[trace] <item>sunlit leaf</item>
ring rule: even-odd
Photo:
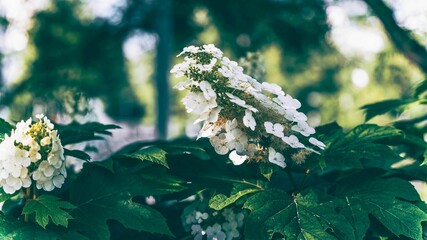
[[[25,214],[30,214],[35,213],[35,220],[41,227],[46,228],[50,220],[56,225],[60,225],[66,227],[68,226],[68,220],[72,219],[71,215],[68,212],[76,207],[70,203],[66,201],[61,200],[54,196],[45,194],[37,197],[36,199],[31,199],[26,203],[22,213]]]

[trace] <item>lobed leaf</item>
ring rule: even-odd
[[[402,235],[414,239],[422,239],[422,231],[421,222],[427,221],[427,214],[416,205],[421,203],[418,194],[410,183],[404,180],[396,178],[390,178],[384,179],[365,171],[350,177],[339,182],[336,194],[347,203],[342,212],[353,226],[356,239],[362,239],[369,227],[369,215],[372,215],[394,234],[399,237]]]
[[[358,126],[346,133],[338,136],[334,136],[327,147],[324,154],[325,162],[328,167],[345,168],[364,168],[365,166],[389,168],[391,164],[400,159],[387,145],[378,143],[378,141],[402,136],[402,132],[396,128],[390,127],[383,127],[371,124],[364,124]],[[366,161],[361,162],[364,158]]]
[[[348,222],[343,215],[335,210],[340,207],[339,202],[330,197],[314,191],[308,191],[291,196],[284,192],[276,190],[266,190],[258,193],[248,199],[243,207],[252,211],[246,220],[245,231],[245,237],[249,240],[267,240],[272,239],[275,234],[281,234],[285,239],[296,240],[304,239],[319,240],[355,239],[352,227]]]
[[[126,171],[118,171],[114,173],[103,167],[87,163],[82,173],[73,183],[71,187],[71,192],[70,201],[78,207],[70,213],[75,219],[70,223],[71,228],[76,229],[80,231],[91,239],[109,239],[110,235],[107,220],[116,220],[125,227],[139,231],[144,231],[152,233],[157,233],[172,236],[165,219],[160,213],[148,206],[133,202],[132,199],[137,196],[144,196],[159,195],[181,191],[185,189],[182,185],[180,179],[167,175],[163,168],[149,168],[135,173]]]
[[[56,225],[60,225],[66,227],[68,226],[68,220],[72,219],[71,215],[65,210],[70,210],[76,207],[67,201],[63,201],[56,197],[51,195],[42,195],[34,199],[29,200],[25,205],[23,209],[22,214],[30,214],[35,213],[35,220],[41,227],[46,228],[49,222],[49,218]]]

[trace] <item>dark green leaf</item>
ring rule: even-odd
[[[256,194],[248,199],[244,207],[252,211],[246,220],[245,231],[246,240],[270,240],[276,232],[283,235],[285,239],[296,240],[304,239],[319,240],[355,239],[352,228],[344,216],[337,212],[336,210],[340,205],[332,198],[313,191],[310,191],[291,196],[284,192],[275,190],[267,190]]]
[[[367,121],[376,116],[381,115],[393,110],[396,110],[414,102],[418,100],[416,99],[390,99],[392,100],[387,100],[371,104],[365,105],[361,107],[365,112],[365,121]]]
[[[422,239],[422,233],[421,222],[427,221],[427,214],[418,207],[412,202],[421,203],[418,194],[410,183],[401,179],[393,178],[383,179],[379,177],[372,176],[370,172],[366,173],[362,173],[354,175],[340,182],[338,186],[336,194],[342,198],[346,203],[345,207],[342,212],[353,226],[356,239],[362,239],[366,232],[369,226],[369,220],[368,216],[372,215],[394,234],[398,236],[404,235],[413,239]]]
[[[88,154],[82,151],[78,150],[71,150],[64,148],[64,155],[73,157],[87,161],[89,161],[91,158]]]
[[[4,135],[6,134],[10,135],[11,132],[13,128],[13,126],[11,125],[3,119],[1,117],[0,120],[0,141],[3,141],[4,139]]]
[[[266,179],[270,181],[270,180],[272,176],[275,171],[276,168],[270,164],[266,163],[261,163],[259,167],[260,168],[260,172]]]
[[[41,227],[46,228],[49,222],[50,218],[55,225],[60,225],[66,227],[68,226],[68,220],[72,218],[70,214],[65,210],[70,210],[76,207],[69,202],[63,201],[56,197],[51,195],[42,195],[34,199],[29,200],[25,205],[22,214],[30,214],[35,213],[35,220]]]
[[[166,167],[169,168],[166,158],[166,152],[163,150],[159,148],[153,147],[147,147],[149,148],[145,148],[133,153],[123,155],[123,157],[125,157],[137,159],[144,161],[149,161]]]
[[[0,239],[5,240],[54,240],[90,240],[77,232],[67,230],[63,228],[44,229],[35,224],[32,224],[17,220],[13,218],[0,214]]]
[[[99,123],[95,122],[91,122],[83,124],[78,123],[74,122],[68,125],[57,125],[58,131],[61,141],[62,145],[65,145],[94,140],[99,140],[103,139],[103,135],[111,135],[110,130],[121,128],[116,125],[106,125]]]
[[[175,145],[166,145],[161,147],[169,154],[172,155],[178,155],[183,154],[185,155],[190,154],[202,160],[208,160],[211,158],[204,148],[203,150],[203,148],[196,146],[191,146],[185,145],[181,146]]]
[[[181,191],[185,189],[181,184],[179,179],[167,175],[164,168],[148,168],[136,173],[124,172],[119,172],[113,173],[103,167],[87,163],[82,173],[73,183],[71,187],[71,194],[70,201],[78,207],[70,214],[76,219],[70,222],[71,228],[79,230],[91,239],[110,239],[110,235],[107,223],[108,220],[116,220],[124,226],[139,231],[144,231],[152,233],[158,233],[172,236],[164,218],[160,213],[150,207],[133,202],[132,199],[137,196],[144,196],[159,195]]]
[[[233,184],[233,189],[230,196],[227,196],[223,194],[219,194],[215,195],[210,199],[209,203],[209,207],[210,207],[218,211],[232,204],[241,198],[249,194],[255,193],[256,192],[261,191],[261,189],[256,187],[247,185],[239,184]]]
[[[400,159],[388,146],[378,143],[378,141],[395,137],[401,137],[402,133],[401,131],[392,127],[385,127],[369,124],[364,124],[356,127],[347,133],[335,138],[327,147],[324,154],[326,160],[325,162],[327,167],[348,168],[362,168],[365,166],[386,167],[390,167],[391,164]],[[365,159],[362,165],[361,159]]]

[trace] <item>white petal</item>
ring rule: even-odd
[[[235,150],[233,151],[229,154],[229,157],[231,161],[232,161],[234,165],[240,165],[246,161],[247,160],[247,156],[245,155],[242,156],[236,153],[238,152]]]

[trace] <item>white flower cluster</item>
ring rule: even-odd
[[[53,125],[48,118],[38,114],[39,121],[33,124],[31,118],[26,121],[22,121],[16,124],[16,128],[11,132],[10,136],[6,135],[4,139],[0,144],[0,185],[5,193],[10,194],[14,193],[22,188],[29,188],[33,181],[38,189],[43,189],[46,191],[52,191],[55,187],[60,188],[64,182],[67,175],[64,160],[64,151],[57,133]]]
[[[210,240],[228,240],[239,239],[242,237],[240,233],[244,223],[245,216],[242,212],[236,213],[230,208],[226,208],[221,211],[209,214],[206,212],[198,211],[194,209],[185,216],[183,218],[184,223],[184,228],[194,236],[194,240],[201,240],[205,239]]]
[[[199,116],[196,122],[204,122],[198,137],[208,137],[216,152],[222,155],[227,154],[236,166],[246,161],[270,162],[283,168],[286,166],[284,153],[300,164],[311,152],[318,153],[326,147],[322,142],[310,136],[315,133],[314,129],[307,124],[307,116],[298,110],[301,106],[300,102],[284,92],[278,85],[265,82],[261,84],[253,78],[243,73],[243,68],[223,55],[214,45],[210,44],[199,47],[191,46],[185,48],[178,56],[184,55],[184,62],[175,65],[171,71],[177,77],[185,76],[189,79],[174,86],[179,90],[191,90],[182,100],[187,110]]]

